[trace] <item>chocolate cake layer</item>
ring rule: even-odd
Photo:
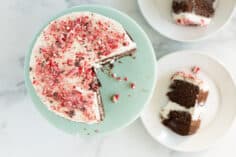
[[[180,1],[180,0],[179,1],[175,0],[173,0],[172,7],[172,9],[174,13],[178,14],[182,12],[192,12],[193,10],[193,5],[192,0],[184,0]]]
[[[189,112],[181,111],[171,111],[168,116],[168,119],[164,119],[162,122],[162,123],[173,131],[179,134],[184,136],[193,134],[194,133],[198,130],[201,121],[199,120],[196,121],[192,121],[192,118],[190,113]]]
[[[198,15],[200,15],[206,17],[211,17],[213,16],[215,11],[214,8],[214,4],[215,0],[173,0],[172,7],[173,12],[177,14],[181,13],[182,12],[193,12]]]
[[[169,96],[170,101],[174,102],[178,104],[187,108],[189,108],[194,107],[194,106],[196,102],[197,97],[199,93],[199,87],[191,83],[181,80],[174,80],[170,87],[171,91],[167,93],[168,98]]]
[[[215,0],[193,0],[195,1],[195,5],[194,10],[196,14],[207,17],[211,17],[213,16],[215,11],[214,8],[213,3],[214,5]]]

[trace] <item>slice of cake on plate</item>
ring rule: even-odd
[[[213,16],[215,12],[215,8],[216,0],[173,0],[172,5],[172,10],[173,18],[176,23],[181,25],[192,26],[205,26],[209,25]]]
[[[183,135],[189,135],[193,134],[197,131],[200,126],[201,122],[201,113],[205,105],[208,95],[208,86],[201,80],[194,75],[190,73],[178,72],[173,75],[171,79],[170,90],[167,94],[169,100],[167,104],[163,107],[160,113],[163,124],[178,134]]]
[[[38,38],[33,48],[30,63],[30,79],[37,94],[43,103],[52,111],[58,115],[67,119],[78,122],[83,122],[88,124],[101,122],[104,118],[104,112],[102,100],[99,89],[101,85],[96,75],[96,69],[121,57],[134,54],[136,49],[136,44],[132,40],[120,23],[119,23],[114,20],[99,14],[90,12],[74,12],[58,18],[50,23],[42,32]]]

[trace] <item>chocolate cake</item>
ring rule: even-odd
[[[49,110],[60,116],[73,121],[87,123],[89,124],[101,122],[104,118],[104,110],[100,90],[101,84],[96,74],[96,70],[122,57],[133,55],[136,49],[136,45],[132,39],[125,30],[121,24],[114,20],[99,14],[90,12],[74,12],[58,18],[50,23],[41,33],[36,42],[32,51],[30,63],[30,78],[33,86],[37,94],[41,100],[47,107]]]
[[[193,26],[205,26],[211,23],[211,19],[214,15],[215,11],[215,6],[216,0],[173,0],[172,5],[172,9],[174,21],[178,24],[182,25]]]
[[[169,128],[178,134],[183,135],[190,135],[195,133],[199,129],[201,122],[201,112],[205,105],[208,95],[208,86],[201,80],[194,75],[189,73],[181,72],[177,72],[172,76],[171,81],[170,90],[167,94],[169,101],[167,105],[161,110],[161,115],[162,123]]]

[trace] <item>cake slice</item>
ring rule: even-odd
[[[173,0],[172,5],[173,18],[176,23],[181,25],[190,26],[205,26],[209,25],[213,16],[215,12],[215,6],[216,0]]]
[[[170,90],[167,94],[169,100],[167,104],[162,109],[160,113],[161,115],[162,123],[176,133],[182,135],[189,135],[193,134],[197,131],[200,126],[201,122],[201,113],[205,105],[208,95],[208,86],[201,80],[194,75],[189,73],[181,72],[177,72],[172,76],[171,81]]]
[[[30,63],[30,78],[33,86],[37,94],[41,100],[47,107],[49,110],[60,116],[73,121],[87,123],[89,124],[101,122],[104,118],[105,114],[100,91],[101,84],[96,75],[96,70],[106,64],[122,57],[135,54],[136,44],[127,33],[121,24],[114,20],[99,14],[90,12],[74,12],[58,18],[50,23],[41,33],[36,42],[32,51]]]

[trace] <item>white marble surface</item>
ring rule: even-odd
[[[206,151],[195,153],[182,153],[171,151],[154,141],[147,133],[141,124],[140,120],[136,120],[132,125],[125,129],[116,133],[102,137],[82,138],[78,136],[73,136],[65,134],[52,126],[40,115],[34,107],[28,95],[24,86],[23,75],[23,66],[24,56],[27,51],[33,36],[43,24],[47,21],[49,17],[69,7],[80,4],[91,3],[98,3],[108,5],[124,11],[136,20],[148,34],[156,51],[157,59],[169,52],[188,48],[191,49],[209,50],[209,54],[216,57],[222,61],[230,71],[234,78],[236,78],[236,14],[231,21],[223,30],[206,41],[192,44],[186,44],[180,43],[167,39],[156,32],[147,24],[141,15],[135,0],[39,0],[35,1],[31,0],[3,0],[0,6],[0,41],[1,45],[0,60],[0,153],[0,157],[31,157],[54,156],[61,157],[65,156],[70,157],[87,157],[134,156],[139,157],[143,156],[182,157],[197,157],[201,156],[206,157],[235,156],[236,152],[235,148],[236,142],[236,123],[222,141],[216,146]]]

